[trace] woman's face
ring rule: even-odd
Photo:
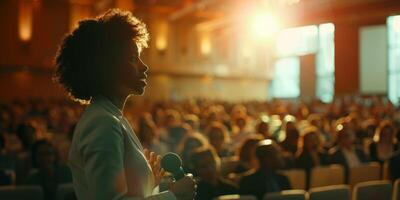
[[[132,45],[128,48],[127,53],[128,54],[124,56],[124,60],[120,71],[117,75],[122,78],[115,79],[120,82],[122,89],[127,91],[131,94],[138,95],[143,95],[144,91],[147,84],[147,76],[146,71],[147,73],[148,68],[143,62],[140,57],[140,52],[135,44],[132,40]]]

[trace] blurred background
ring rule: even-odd
[[[33,97],[63,97],[62,91],[50,82],[53,69],[53,60],[58,44],[66,33],[70,32],[80,20],[98,15],[110,8],[119,8],[130,11],[147,24],[151,35],[150,48],[144,51],[143,58],[150,68],[150,84],[145,95],[155,99],[182,99],[196,97],[203,97],[233,101],[242,100],[264,100],[274,98],[318,98],[325,102],[331,102],[334,96],[341,96],[351,94],[388,96],[392,102],[397,103],[400,95],[399,50],[400,18],[395,14],[399,14],[400,6],[397,0],[254,0],[249,1],[237,0],[198,0],[20,0],[1,0],[0,5],[2,30],[0,34],[0,82],[1,98],[6,99]]]
[[[399,147],[400,129],[400,0],[0,0],[0,157],[0,199],[74,199],[68,163],[68,154],[75,126],[85,107],[68,99],[61,87],[52,81],[54,69],[53,60],[59,44],[64,36],[75,28],[80,20],[96,16],[112,8],[128,10],[147,24],[151,37],[149,47],[142,52],[142,59],[150,67],[148,85],[144,96],[131,98],[125,107],[124,113],[144,147],[161,155],[172,150],[182,156],[185,170],[194,174],[199,184],[198,199],[207,200],[230,194],[250,195],[251,200],[284,190],[301,189],[291,193],[302,199],[318,199],[315,193],[328,191],[322,199],[399,199],[400,155]],[[261,180],[255,179],[250,172],[262,170],[274,172]],[[263,156],[256,155],[256,148]],[[231,196],[231,200],[241,196]],[[333,186],[327,189],[320,186]],[[274,147],[265,149],[269,144]]]

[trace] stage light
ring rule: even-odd
[[[277,17],[270,13],[258,13],[254,15],[253,15],[250,20],[250,30],[252,34],[252,35],[260,39],[266,39],[270,38],[277,33],[277,32],[280,28],[280,24],[278,19],[277,18]]]

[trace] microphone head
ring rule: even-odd
[[[182,162],[181,158],[177,154],[170,152],[164,155],[161,160],[161,167],[168,172],[173,173],[177,172],[177,171],[181,170]]]

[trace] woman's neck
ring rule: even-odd
[[[104,93],[103,96],[104,96],[113,103],[116,107],[122,111],[123,111],[125,104],[126,100],[128,99],[129,95],[121,94],[116,93],[118,92],[111,93],[112,92],[108,93]]]

